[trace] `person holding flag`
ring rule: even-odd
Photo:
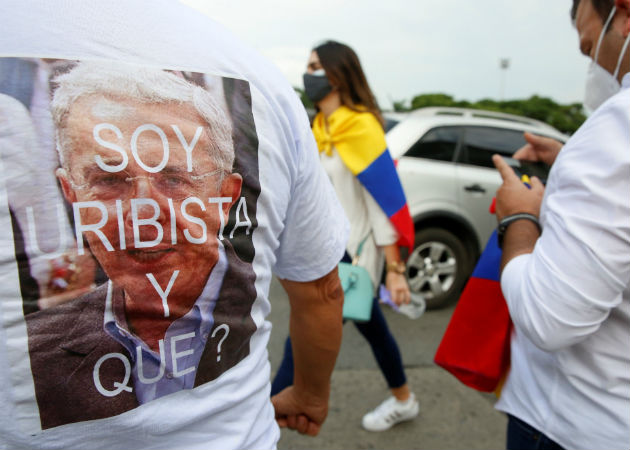
[[[385,283],[393,301],[398,305],[410,303],[410,292],[405,275],[406,268],[400,257],[399,247],[413,248],[414,228],[403,190],[385,140],[382,116],[356,54],[348,45],[328,40],[312,50],[304,77],[305,92],[317,107],[318,113],[314,120],[313,131],[320,153],[320,160],[329,176],[342,206],[351,223],[351,232],[344,259],[348,262],[356,258],[357,264],[368,271],[375,287],[380,284],[384,263],[387,269]],[[362,426],[371,431],[383,431],[402,421],[409,420],[418,415],[419,405],[407,383],[398,346],[388,327],[378,304],[378,299],[374,297],[370,321],[353,323],[367,340],[393,395],[363,417]],[[291,341],[287,339],[283,360],[272,385],[272,397],[293,382],[293,367]]]
[[[591,59],[583,104],[593,113],[562,147],[551,142],[528,140],[530,145],[519,150],[514,156],[553,163],[545,188],[535,177],[529,189],[525,188],[514,172],[498,154],[492,159],[504,181],[496,195],[496,215],[503,233],[501,268],[501,286],[515,330],[510,343],[511,367],[496,408],[508,415],[507,448],[511,450],[545,449],[627,449],[630,441],[630,354],[628,350],[630,322],[630,176],[630,14],[630,0],[572,0],[571,17],[579,36],[580,51]]]

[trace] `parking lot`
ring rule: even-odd
[[[420,416],[413,421],[401,424],[384,433],[370,433],[360,427],[361,416],[380,403],[388,394],[386,385],[366,342],[349,322],[345,325],[343,342],[333,378],[329,416],[319,436],[311,438],[289,431],[284,431],[278,447],[282,450],[302,449],[505,449],[505,417],[493,409],[494,395],[477,392],[464,386],[448,373],[433,364],[432,359],[453,310],[453,305],[444,309],[428,311],[419,319],[411,320],[384,307],[386,318],[399,344],[410,385],[420,402]],[[269,348],[273,374],[281,359],[283,344],[287,334],[289,313],[288,301],[278,282],[273,282],[270,294],[272,305],[270,319],[274,325]]]

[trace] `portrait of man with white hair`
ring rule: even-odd
[[[81,61],[70,72],[57,76],[51,106],[61,167],[56,172],[64,197],[71,207],[78,254],[90,251],[107,277],[107,281],[86,294],[61,305],[26,316],[30,361],[42,428],[113,416],[173,393],[194,388],[217,378],[249,354],[249,341],[256,328],[250,314],[255,297],[254,274],[248,255],[255,219],[256,171],[248,171],[249,183],[235,169],[237,139],[244,140],[234,129],[245,119],[252,129],[251,106],[247,104],[247,82],[217,78],[231,88],[232,97],[220,97],[205,86],[204,76],[140,66]],[[250,153],[239,162],[242,167],[257,166]],[[239,235],[243,245],[233,245]],[[246,188],[253,198],[246,199]]]

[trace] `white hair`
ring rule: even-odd
[[[74,151],[72,144],[69,140],[64,126],[73,103],[83,96],[94,95],[113,96],[149,104],[173,102],[192,106],[206,122],[204,128],[209,138],[208,152],[215,166],[226,173],[231,173],[234,160],[234,152],[231,122],[212,95],[203,88],[189,82],[173,73],[158,69],[121,63],[81,62],[68,73],[59,76],[53,81],[58,84],[51,105],[52,114],[57,132],[57,147],[61,164],[67,169],[69,152]]]

